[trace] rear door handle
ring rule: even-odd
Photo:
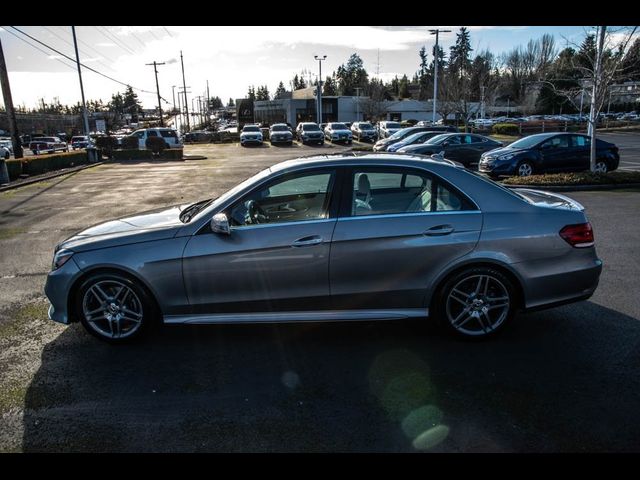
[[[441,236],[450,234],[454,232],[454,227],[451,225],[438,225],[427,229],[424,233],[424,235],[429,236]]]
[[[309,236],[301,238],[295,241],[290,245],[293,247],[300,247],[314,245],[322,243],[323,241],[322,237],[318,235],[311,235],[313,236]]]

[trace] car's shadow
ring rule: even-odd
[[[137,344],[112,347],[90,337],[78,324],[72,326],[44,348],[41,365],[28,390],[25,402],[23,449],[29,451],[603,451],[640,450],[638,406],[640,402],[638,367],[640,358],[640,323],[636,319],[589,302],[520,316],[511,328],[491,341],[474,342],[458,340],[415,321],[324,324],[165,327]]]

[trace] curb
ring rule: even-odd
[[[508,188],[514,188],[537,189],[551,191],[601,191],[622,189],[629,188],[640,188],[640,183],[618,184],[587,185],[576,185],[572,186],[570,185],[556,186],[548,185],[520,185],[504,184],[500,184]]]
[[[55,172],[49,175],[44,176],[30,179],[24,181],[16,184],[8,184],[4,186],[0,187],[0,192],[16,189],[20,187],[29,185],[61,176],[77,172],[86,169],[101,165],[106,162],[101,161],[92,164],[84,165],[77,167],[72,167],[72,169],[66,169],[62,171]]]

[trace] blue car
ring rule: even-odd
[[[479,165],[479,171],[492,177],[509,176],[526,176],[542,173],[567,172],[587,170],[590,168],[590,152],[591,140],[589,136],[575,133],[545,133],[525,137],[505,147],[492,150],[482,154]],[[612,143],[596,139],[596,171],[603,173],[617,169],[619,165],[619,156],[618,147]]]

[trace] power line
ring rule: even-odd
[[[169,30],[164,26],[162,28],[166,31],[169,36],[173,38],[173,36]]]
[[[84,68],[117,83],[122,85],[145,93],[149,93],[153,94],[155,92],[148,91],[140,88],[134,87],[128,83],[123,82],[118,80],[95,69],[82,63],[80,63]],[[13,26],[9,27],[17,31],[38,43],[66,58],[73,61],[73,59],[67,55],[52,47],[28,34],[17,28]]]
[[[134,33],[136,32],[130,31],[131,35],[141,44],[143,48],[146,47],[145,43]]]
[[[26,43],[32,47],[38,50],[42,53],[48,57],[52,57],[49,53],[43,50],[39,47],[38,46],[33,44],[27,40],[21,37],[10,30],[4,30],[8,33],[9,33],[17,38],[22,41]],[[69,64],[58,58],[53,57],[53,59],[74,70],[75,70],[75,67]]]
[[[70,46],[73,47],[73,44],[51,30],[48,27],[44,26],[41,28],[43,28]],[[105,67],[112,70],[112,71],[116,71],[114,69],[100,60],[96,59],[97,63],[99,63]],[[83,55],[88,56],[90,56],[88,54],[81,50],[79,50]],[[99,56],[101,55],[98,52],[94,52]]]
[[[109,40],[115,42],[117,45],[128,53],[135,55],[137,53],[122,42],[116,37],[111,34],[105,27],[101,26],[94,27],[104,36]]]
[[[110,61],[110,62],[114,63],[117,61],[103,53],[99,52],[81,39],[77,39],[80,43],[84,45],[89,49],[94,52],[98,55],[103,57]]]
[[[161,39],[152,31],[154,30],[150,30],[151,35],[157,40],[160,41]]]

